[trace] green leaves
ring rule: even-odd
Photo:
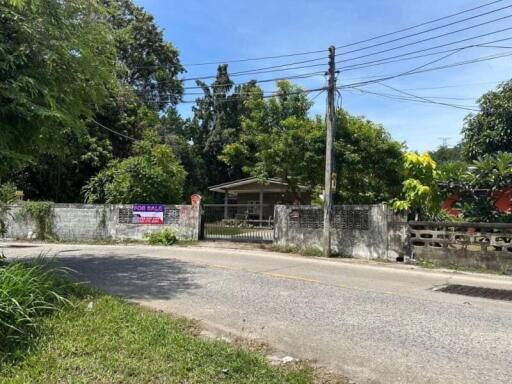
[[[432,220],[436,219],[442,216],[441,203],[441,197],[437,186],[439,173],[437,170],[437,165],[427,152],[420,155],[414,152],[409,152],[404,155],[404,175],[406,179],[402,184],[402,196],[400,200],[396,199],[392,201],[392,208],[396,211],[408,210],[415,215],[415,219],[422,218]]]
[[[499,151],[503,151],[508,152],[512,151],[512,79],[501,84],[498,88],[483,95],[479,100],[480,112],[476,114],[471,114],[466,117],[465,125],[463,129],[463,143],[464,153],[467,158],[474,160],[483,155],[495,153]]]
[[[135,155],[121,161],[117,160],[112,161],[109,166],[100,172],[90,180],[83,190],[85,201],[89,203],[177,203],[181,202],[183,188],[186,172],[176,158],[170,146],[156,143],[150,139],[136,144]]]
[[[24,156],[30,156],[45,151],[59,151],[56,142],[68,126],[76,130],[83,128],[83,118],[92,115],[94,105],[101,104],[107,93],[107,89],[115,79],[114,66],[115,60],[114,51],[110,42],[111,30],[101,17],[102,11],[94,2],[46,0],[21,2],[16,0],[0,8],[0,52],[0,152],[3,159],[13,167],[20,167],[24,163],[16,160]],[[0,177],[5,177],[7,170],[2,167]]]

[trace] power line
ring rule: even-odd
[[[352,50],[341,52],[335,56],[340,56],[384,45],[410,38],[411,37],[418,36],[430,32],[444,28],[484,16],[512,7],[512,5],[508,5],[494,10],[479,14],[456,21],[412,34],[400,37],[390,40],[359,48]],[[468,29],[473,28],[484,25],[507,18],[512,16],[510,15],[495,19],[471,26],[458,30],[447,32],[427,40],[444,36],[448,34],[457,33]],[[423,40],[418,41],[422,42]]]
[[[371,80],[360,82],[355,83],[347,84],[340,88],[347,88],[385,81],[399,77],[412,75],[422,73],[443,69],[455,67],[463,65],[471,64],[479,62],[512,56],[512,52],[506,52],[508,53],[487,56],[470,60],[463,61],[441,66],[420,70],[415,70],[393,75],[377,75],[368,78],[375,78],[375,80]]]
[[[461,40],[432,47],[414,51],[398,55],[388,57],[376,60],[353,64],[342,68],[343,71],[357,70],[357,69],[369,67],[382,64],[385,64],[418,58],[436,55],[443,53],[451,52],[474,47],[490,47],[486,44],[491,44],[497,42],[512,40],[512,37],[500,39],[485,43],[473,44],[446,50],[420,55],[409,57],[403,57],[413,54],[427,51],[438,48],[443,47],[478,38],[491,34],[503,32],[505,30],[500,30],[496,32],[492,32]],[[390,60],[397,58],[403,58],[399,60]],[[498,47],[501,48],[512,48],[512,47]],[[512,29],[511,27],[506,30]]]
[[[318,97],[326,90],[324,89],[322,89],[322,90],[318,92],[315,96],[310,99],[310,102],[312,102]]]
[[[479,24],[473,25],[457,30],[430,37],[420,40],[398,46],[389,48],[375,52],[373,52],[359,56],[346,59],[338,61],[340,63],[357,59],[373,56],[379,54],[388,52],[403,48],[409,46],[429,41],[457,33],[489,24],[506,19],[512,17],[512,15],[508,15],[499,18],[484,22]],[[491,34],[502,32],[511,28],[507,28],[500,30],[496,31],[478,36],[478,37],[482,37]],[[464,39],[458,42],[470,40],[469,39],[477,38],[477,37],[472,38]],[[450,43],[449,45],[455,43]]]
[[[498,0],[475,7],[452,14],[438,18],[415,25],[391,32],[380,35],[356,42],[343,45],[335,47],[338,48],[345,48],[367,42],[396,34],[410,30],[426,25],[450,18],[482,8],[498,3],[502,2],[504,0]]]
[[[481,5],[444,16],[394,31],[379,35],[343,45],[337,46],[337,48],[345,48],[357,45],[407,31],[431,24],[467,13],[490,6],[494,4],[502,2],[504,0],[496,0]],[[273,55],[258,57],[212,61],[195,63],[189,63],[170,65],[139,66],[138,68],[167,67],[174,66],[195,66],[214,65],[231,63],[266,60],[299,56],[326,52],[323,48],[322,50],[316,50],[277,55]]]
[[[229,75],[234,76],[239,76],[253,74],[266,73],[296,69],[322,66],[326,64],[315,64],[292,68],[287,68],[294,65],[313,62],[321,60],[325,60],[325,56],[312,59],[289,63],[234,72]],[[338,53],[336,56],[340,56],[388,44],[411,37],[416,36],[440,29],[466,21],[480,17],[512,7],[512,4],[495,10],[473,16],[444,25],[391,40],[345,52]],[[458,30],[447,32],[443,34],[412,42],[399,46],[357,57],[343,60],[336,63],[340,63],[391,51],[442,37],[457,33],[512,17],[512,14],[478,24],[469,26]],[[202,76],[180,79],[183,81],[189,81],[215,78],[215,75]]]
[[[402,89],[407,91],[411,90],[413,91],[416,90],[434,90],[438,89],[457,88],[469,86],[485,85],[489,85],[493,84],[496,85],[500,83],[502,81],[495,81],[491,82],[481,82],[473,83],[455,84],[451,84],[443,86],[431,87],[426,87],[406,88]]]
[[[274,81],[285,80],[296,79],[313,77],[316,76],[320,75],[324,75],[324,71],[317,71],[315,72],[314,72],[298,75],[283,77],[274,78],[259,80],[253,80],[257,83],[276,82]],[[198,86],[189,86],[187,87],[183,87],[184,90],[189,89],[201,89],[204,87]],[[217,86],[221,87],[231,85],[227,83],[225,84],[215,84],[215,86]],[[241,85],[250,83],[250,81],[249,81],[245,83],[231,84],[235,86],[237,85]]]
[[[139,141],[139,140],[132,137],[124,134],[106,126],[91,118],[92,123],[93,122],[100,127],[109,131],[112,133],[113,133],[124,138],[134,141]]]
[[[472,107],[468,106],[446,103],[438,102],[429,99],[416,97],[402,97],[397,95],[393,95],[371,91],[366,90],[356,87],[352,88],[354,89],[349,89],[346,91],[357,91],[361,93],[371,95],[378,96],[394,100],[395,101],[406,101],[410,102],[431,104],[438,105],[471,111],[476,113],[478,110]]]
[[[446,103],[442,102],[438,102],[434,100],[421,96],[416,95],[399,89],[383,83],[379,84],[401,94],[414,98],[414,99],[423,100],[430,103],[441,105],[449,106],[461,109],[463,109],[475,111],[479,111],[478,109],[469,107],[461,106],[459,105]]]
[[[261,96],[262,99],[271,98],[277,96],[290,96],[302,94],[308,94],[312,92],[318,91],[322,91],[326,89],[325,87],[319,87],[319,88],[300,90],[289,92],[284,92],[280,90],[273,91],[271,94]],[[248,94],[233,94],[229,95],[226,95],[226,99],[222,100],[216,100],[215,103],[220,103],[236,101],[244,101],[248,99],[244,96]],[[200,98],[194,100],[184,100],[180,102],[184,103],[196,103],[202,99]],[[156,104],[161,104],[157,99],[153,101]],[[257,92],[253,93],[257,95]]]
[[[472,40],[491,35],[507,31],[512,30],[512,26],[498,30],[443,44],[397,55],[370,61],[355,64],[340,68],[344,71],[351,71],[380,64],[384,65],[402,60],[390,60],[396,58],[403,58],[404,61],[422,57],[431,56],[447,52],[456,52],[464,49],[483,46],[494,43],[511,40],[512,38],[510,37],[499,39],[478,44],[473,44],[448,50],[440,51],[408,58],[406,56],[448,46],[451,45]],[[272,82],[280,80],[286,80],[306,78],[324,74],[323,70],[304,74],[277,78],[259,80],[253,79],[258,83]],[[294,70],[322,66],[325,64],[316,64],[318,65],[313,65],[290,68],[285,69],[287,70]],[[202,89],[202,86],[188,86],[183,88],[184,90],[191,89]],[[348,61],[354,60],[356,58],[338,61],[337,64]],[[217,84],[217,86],[228,86],[232,84],[225,83],[227,84]],[[239,83],[236,85],[246,84],[249,82]]]
[[[340,69],[345,70],[357,70],[356,66],[366,67],[375,66],[368,64],[377,63],[387,64],[386,60],[405,57],[403,60],[411,60],[407,56],[436,49],[441,48],[460,43],[474,40],[480,38],[512,30],[512,27],[501,29],[442,44],[436,46],[424,48],[388,57],[360,63],[356,63]],[[260,74],[284,71],[288,71],[302,69],[317,67],[323,67],[325,63],[291,67],[286,67],[293,64],[320,60],[317,59],[269,67],[264,68],[275,68],[277,69],[264,70],[242,71],[230,73],[229,76],[242,76],[254,74]],[[484,45],[511,40],[512,38],[504,38],[483,43],[467,45],[467,46],[452,49],[456,50],[463,48],[479,47]],[[360,56],[336,61],[337,65],[373,55],[373,53]],[[414,42],[403,46],[396,47],[374,53],[378,54],[398,49],[410,45],[418,43]],[[216,78],[216,75],[203,76],[205,77],[190,78],[185,80],[196,80],[212,78]],[[417,58],[453,51],[451,50],[447,50],[436,53],[421,55],[416,57]],[[397,62],[400,60],[395,60],[388,63]],[[507,47],[498,47],[502,49]],[[201,88],[199,87],[192,87],[193,88]],[[326,58],[319,58],[323,60]],[[511,15],[506,17],[512,17]],[[186,89],[190,87],[184,87]]]

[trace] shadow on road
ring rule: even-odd
[[[79,281],[91,283],[95,287],[110,293],[122,296],[129,299],[169,299],[191,289],[197,289],[199,285],[191,281],[194,272],[187,268],[187,264],[178,260],[153,258],[136,255],[119,257],[108,255],[100,256],[89,254],[82,254],[78,256],[62,256],[56,255],[54,259],[59,265],[73,270],[72,276]]]

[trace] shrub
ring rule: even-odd
[[[0,186],[0,236],[4,236],[7,231],[7,226],[5,222],[5,216],[7,212],[8,208],[8,204],[12,203],[16,198],[16,187],[11,183],[7,183]]]
[[[35,221],[37,234],[36,235],[38,240],[42,240],[53,239],[55,236],[53,232],[53,228],[55,216],[53,208],[53,203],[49,202],[38,202],[25,202],[22,207],[20,214],[20,216],[26,220],[31,220]]]
[[[85,202],[90,203],[130,204],[139,203],[176,203],[181,201],[186,172],[179,162],[170,146],[154,143],[150,141],[144,141],[134,144],[134,155],[124,160],[114,160],[107,167],[91,178],[82,191],[84,195]]]
[[[144,236],[148,239],[149,244],[154,245],[162,245],[169,246],[174,244],[177,242],[177,238],[175,234],[172,230],[166,228],[158,232],[148,233]]]
[[[37,334],[42,317],[52,313],[69,304],[68,297],[75,293],[74,284],[62,276],[64,269],[51,267],[45,258],[40,257],[31,263],[15,262],[9,263],[2,261],[0,265],[0,361],[12,357],[15,352],[30,342],[31,337]]]

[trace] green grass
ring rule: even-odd
[[[313,371],[305,366],[293,366],[287,369],[271,366],[264,355],[225,342],[201,339],[192,332],[191,322],[148,310],[134,304],[98,292],[87,286],[77,284],[62,275],[65,271],[52,267],[48,260],[40,258],[30,263],[14,262],[8,263],[0,257],[0,383],[60,383],[64,382],[93,383],[283,383],[305,384],[313,381]]]
[[[94,383],[312,383],[312,372],[308,367],[286,369],[270,366],[263,355],[238,348],[225,342],[204,340],[190,334],[190,322],[147,310],[113,297],[100,295],[89,299],[75,302],[75,306],[61,311],[45,320],[42,334],[38,340],[37,347],[22,360],[15,363],[0,365],[0,383],[56,383],[61,382]]]
[[[30,263],[15,262],[7,263],[2,256],[0,264],[0,362],[17,358],[17,356],[30,347],[32,340],[38,333],[42,318],[55,312],[64,307],[71,305],[69,298],[77,295],[77,286],[61,276],[67,271],[53,267],[49,261],[41,257]]]

